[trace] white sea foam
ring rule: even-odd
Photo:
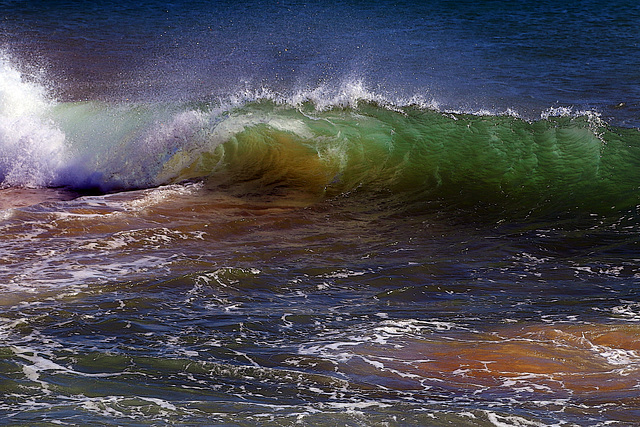
[[[497,427],[544,427],[548,425],[537,421],[529,420],[518,416],[512,415],[507,415],[507,416],[499,414],[489,411],[485,411],[487,417],[492,424]]]
[[[45,354],[33,348],[15,345],[10,347],[11,351],[23,362],[22,371],[26,379],[33,383],[38,384],[43,393],[48,394],[52,393],[49,382],[45,379],[41,378],[42,374],[46,372],[52,374],[61,374],[97,378],[112,377],[121,375],[121,373],[86,373],[74,370],[59,364],[54,361],[54,357],[50,354]]]
[[[413,319],[404,319],[400,320],[384,320],[374,329],[380,333],[384,333],[390,336],[418,336],[436,330],[450,330],[456,327],[455,323],[438,321],[425,321]]]
[[[635,322],[640,322],[640,303],[630,302],[613,307],[611,310],[614,315],[628,321]]]

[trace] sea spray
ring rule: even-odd
[[[0,54],[0,186],[47,186],[56,184],[57,173],[63,161],[65,149],[65,135],[52,121],[50,114],[54,104],[48,97],[44,88],[36,83],[26,81],[21,74],[8,59]]]

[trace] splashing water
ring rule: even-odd
[[[5,57],[0,57],[0,186],[50,186],[56,184],[58,172],[64,162],[65,150],[65,134],[60,131],[51,118],[51,113],[54,103],[48,100],[45,91],[37,84],[24,81],[21,75]]]

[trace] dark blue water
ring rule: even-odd
[[[631,1],[527,2],[428,1],[424,2],[162,2],[0,1],[0,425],[466,425],[470,426],[633,425],[640,419],[640,269],[638,265],[640,145],[640,4]]]

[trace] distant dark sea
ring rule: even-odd
[[[640,3],[629,1],[433,1],[418,2],[0,1],[0,426],[141,426],[187,425],[264,426],[630,426],[640,421]]]

